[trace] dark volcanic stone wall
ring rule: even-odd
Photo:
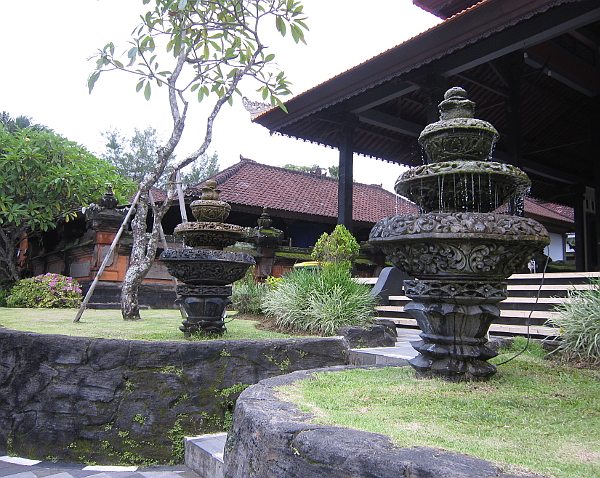
[[[348,343],[342,338],[310,338],[279,340],[259,340],[184,342],[151,342],[82,338],[21,332],[0,328],[0,454],[12,454],[46,460],[77,461],[102,464],[132,463],[137,464],[183,462],[183,436],[195,435],[221,429],[231,418],[235,400],[244,388],[263,379],[295,371],[343,364],[347,363]]]

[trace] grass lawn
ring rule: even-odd
[[[140,311],[142,320],[134,321],[123,321],[120,310],[102,310],[86,309],[79,323],[72,323],[78,309],[36,309],[14,308],[0,308],[0,325],[10,329],[50,334],[118,339],[126,339],[156,341],[182,341],[187,340],[178,328],[181,324],[182,318],[179,310],[160,309]],[[252,320],[237,319],[233,320],[226,325],[227,331],[224,335],[217,338],[230,339],[260,339],[289,338],[292,336],[266,330],[260,330],[255,327],[259,322]],[[202,340],[197,337],[190,340]]]
[[[399,447],[430,446],[471,455],[504,464],[506,469],[514,472],[524,468],[553,477],[600,478],[600,370],[581,369],[543,359],[543,351],[533,349],[533,353],[527,353],[500,367],[498,373],[488,382],[466,383],[450,383],[435,379],[417,380],[411,367],[358,370],[318,374],[315,380],[305,380],[280,390],[283,398],[314,414],[313,422],[332,424],[385,434]],[[498,363],[510,356],[512,352],[493,359]]]

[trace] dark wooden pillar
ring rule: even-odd
[[[593,256],[595,259],[594,264],[587,270],[600,271],[600,222],[598,213],[600,205],[600,159],[596,152],[597,157],[592,159],[594,166],[594,206],[593,210],[595,229],[593,237],[594,237],[594,243],[589,245],[589,247],[595,248]],[[600,114],[600,99],[597,97],[592,100],[593,108],[595,114],[591,115],[592,120],[590,125],[591,129],[591,138],[596,138],[600,137],[600,120],[597,115]]]
[[[338,224],[343,224],[351,233],[353,226],[352,216],[353,210],[353,146],[354,130],[350,125],[346,124],[341,127],[340,133],[339,154],[339,169],[338,192]]]
[[[585,236],[585,202],[584,195],[585,187],[581,186],[580,191],[576,191],[574,195],[575,198],[574,203],[575,248],[576,270],[580,272],[586,271]]]
[[[506,129],[507,137],[507,152],[510,156],[512,165],[522,168],[522,122],[521,99],[521,74],[523,62],[523,53],[520,51],[516,51],[509,57],[508,62],[503,69],[503,81],[507,84],[508,90],[508,96],[505,100],[505,108],[507,123]],[[524,198],[518,197],[512,199],[509,203],[509,213],[513,215],[524,216]]]

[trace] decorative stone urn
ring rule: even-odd
[[[475,104],[467,99],[465,90],[455,87],[446,92],[444,101],[439,105],[440,121],[427,126],[418,139],[425,153],[427,164],[409,170],[400,176],[395,187],[397,193],[415,201],[422,214],[393,216],[380,220],[370,232],[370,243],[380,247],[394,265],[416,279],[404,281],[406,296],[413,300],[404,308],[416,319],[422,331],[421,340],[412,344],[420,354],[409,362],[421,377],[437,376],[452,381],[485,380],[496,372],[496,367],[486,361],[497,355],[487,344],[487,334],[491,323],[500,317],[498,303],[506,298],[506,278],[517,270],[524,268],[531,256],[550,243],[546,229],[534,220],[495,212],[500,207],[512,200],[522,199],[529,189],[530,181],[524,172],[512,166],[490,161],[498,133],[490,123],[473,118]]]
[[[186,222],[178,225],[175,229],[175,234],[183,237],[184,244],[191,248],[179,249],[169,249],[163,252],[159,259],[165,263],[169,273],[185,284],[177,285],[178,298],[176,302],[185,310],[187,317],[180,328],[186,336],[199,332],[221,334],[226,330],[224,319],[226,306],[231,303],[230,298],[233,289],[230,284],[243,277],[250,266],[255,264],[254,258],[248,253],[224,251],[225,247],[232,245],[244,234],[244,227],[221,222],[229,216],[230,205],[220,200],[216,181],[207,181],[200,200],[194,201],[191,205],[196,222]]]

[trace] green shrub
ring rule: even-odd
[[[277,325],[289,331],[314,333],[325,336],[333,335],[340,326],[362,324],[370,321],[375,312],[376,298],[370,292],[370,288],[352,280],[347,269],[343,267],[329,267],[320,271],[316,270],[297,269],[290,272],[281,280],[276,288],[268,292],[263,303],[263,309],[267,315],[274,317]]]
[[[559,328],[561,343],[558,350],[563,352],[569,358],[588,360],[600,363],[600,279],[591,279],[592,288],[588,290],[569,290],[567,300],[553,309],[559,314],[548,321],[549,325]]]
[[[0,307],[6,307],[6,300],[7,298],[10,294],[10,290],[8,289],[0,289]]]
[[[282,279],[281,277],[268,276],[266,279],[266,282],[270,289],[276,289]]]
[[[547,267],[546,272],[565,272],[576,271],[576,267],[574,261],[551,261]]]
[[[75,308],[80,306],[82,299],[82,291],[77,281],[71,278],[59,274],[47,273],[47,274],[21,280],[16,283],[11,290],[9,295],[6,300],[7,307],[42,308]]]
[[[261,305],[269,286],[263,283],[257,283],[254,278],[254,266],[247,271],[244,278],[237,281],[233,284],[231,300],[232,300],[234,309],[240,313],[249,314],[262,314]]]
[[[329,267],[329,264],[335,264],[348,269],[352,268],[352,263],[356,260],[359,254],[360,248],[359,244],[349,231],[342,225],[337,225],[331,234],[323,233],[315,245],[312,252],[311,257],[316,261],[324,263],[325,267]]]

